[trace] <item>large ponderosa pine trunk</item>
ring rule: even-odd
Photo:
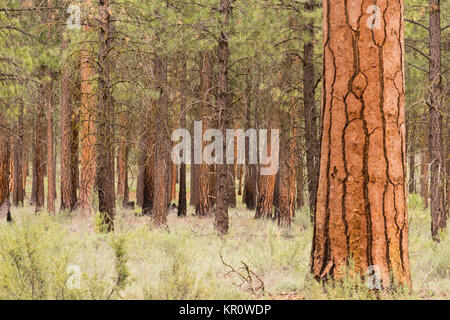
[[[404,51],[403,0],[390,0],[379,3],[380,14],[379,25],[370,23],[371,14],[365,13],[374,2],[367,0],[356,6],[346,1],[324,0],[323,5],[324,63],[323,86],[323,123],[320,174],[312,249],[311,270],[317,279],[324,279],[328,276],[338,279],[344,277],[351,264],[360,275],[366,273],[369,267],[380,270],[383,288],[387,288],[395,282],[407,285],[411,283],[410,276],[408,248],[408,232],[406,178],[406,132],[405,127],[403,57]]]

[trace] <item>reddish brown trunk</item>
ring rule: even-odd
[[[257,178],[257,168],[255,164],[249,164],[249,154],[250,146],[247,138],[245,144],[246,146],[246,157],[245,176],[243,196],[243,202],[245,203],[248,210],[255,210],[256,206],[256,200]],[[248,75],[246,80],[247,84],[245,92],[246,116],[246,130],[250,129],[252,125],[251,117],[252,111],[251,97],[252,91],[251,79]]]
[[[72,211],[76,204],[76,190],[72,190],[76,185],[73,180],[74,176],[72,171],[73,159],[74,155],[73,150],[74,139],[73,135],[72,118],[73,116],[70,85],[70,74],[69,70],[66,66],[62,71],[61,82],[61,161],[60,167],[61,173],[61,183],[60,187],[61,199],[61,210],[67,210]],[[68,46],[67,41],[64,37],[63,39],[62,46],[62,50],[66,51]]]
[[[17,127],[17,132],[18,136],[14,137],[14,171],[15,169],[14,176],[13,203],[14,206],[24,205],[24,195],[23,172],[23,137],[24,131],[23,124],[23,120],[24,106],[22,101],[20,105],[19,117]]]
[[[440,6],[440,0],[429,0],[429,45],[430,49],[429,70],[429,76],[430,86],[429,84],[430,97],[427,101],[430,115],[429,132],[430,164],[430,192],[431,232],[434,240],[438,241],[438,235],[439,231],[445,229],[447,220],[447,215],[444,204],[445,194],[445,188],[444,173],[445,167],[443,151],[442,134],[442,105],[441,46]]]
[[[154,113],[154,105],[150,103],[147,117],[146,132],[143,137],[145,144],[144,168],[143,183],[142,211],[145,214],[151,214],[153,207],[154,195],[153,197],[154,187],[154,175],[153,171],[155,167],[155,140]]]
[[[212,83],[211,79],[212,75],[212,59],[210,51],[204,51],[200,53],[201,69],[201,77],[200,94],[201,104],[199,113],[202,121],[202,136],[210,126],[211,110],[211,97]],[[206,216],[210,214],[212,205],[210,196],[210,166],[204,162],[202,164],[194,165],[196,168],[196,205],[196,214],[200,216]],[[206,144],[206,143],[202,141],[202,151]]]
[[[180,165],[179,190],[178,213],[178,217],[185,217],[187,213],[186,187],[186,163],[182,162]],[[186,55],[183,55],[181,59],[182,76],[181,80],[182,86],[182,91],[183,95],[187,95],[188,91],[187,66],[187,62]],[[186,111],[187,113],[186,102],[187,102],[185,98],[182,98],[180,102],[180,128],[187,128]]]
[[[145,139],[146,135],[145,132],[142,136],[142,138],[139,142],[139,150],[138,167],[137,188],[136,193],[136,197],[137,205],[141,207],[143,207],[144,199],[144,185],[146,165],[147,153],[147,147],[146,149],[147,144],[146,137]],[[145,128],[145,120],[143,123],[143,127]]]
[[[388,288],[395,283],[410,285],[406,179],[406,137],[405,124],[403,58],[404,49],[403,0],[388,0],[377,4],[382,15],[379,25],[368,25],[371,14],[367,9],[375,3],[368,0],[362,1],[361,6],[351,6],[348,2],[327,0],[323,2],[324,21],[323,25],[324,43],[323,106],[322,113],[323,121],[320,174],[312,249],[311,270],[317,279],[324,279],[329,276],[337,280],[346,276],[350,263],[353,267],[351,271],[363,275],[372,268],[379,269],[383,288]]]
[[[192,164],[191,163],[190,170],[190,199],[189,201],[191,206],[192,206],[196,207],[197,205],[198,198],[197,193],[197,186],[198,176],[197,178],[198,165]]]
[[[228,45],[229,37],[228,33],[229,23],[229,18],[231,11],[231,5],[230,0],[221,0],[219,10],[221,15],[219,19],[220,31],[218,42],[218,75],[217,98],[216,102],[218,114],[220,120],[219,127],[223,137],[224,137],[223,154],[226,155],[226,128],[229,123],[230,109],[230,105],[228,89],[228,62],[230,54]],[[228,207],[228,196],[229,192],[227,184],[229,171],[229,166],[224,163],[216,166],[217,173],[216,178],[216,193],[217,191],[215,218],[215,228],[220,236],[228,233],[229,226]]]
[[[242,195],[242,184],[243,174],[243,170],[244,166],[242,165],[238,165],[238,182],[239,180],[238,189],[238,195]]]
[[[256,208],[255,218],[274,218],[273,205],[274,207],[275,186],[276,182],[277,174],[269,175],[259,175],[259,177],[257,172],[256,174],[258,181],[258,194]],[[272,156],[271,143],[271,137],[269,133],[267,145],[268,156]],[[266,166],[261,166],[258,171],[260,173],[261,168]]]
[[[305,129],[306,154],[307,174],[307,182],[309,194],[309,203],[311,218],[314,216],[316,209],[316,204],[319,170],[319,160],[320,158],[317,123],[317,113],[315,99],[315,68],[314,63],[315,33],[313,20],[311,20],[307,26],[309,38],[310,40],[305,42],[304,46],[303,69],[303,89],[304,107]],[[312,0],[308,0],[305,9],[312,12],[316,2]]]
[[[2,119],[0,114],[0,207],[1,209],[9,199],[9,187],[10,171],[9,173],[10,167],[10,154],[9,137],[6,130],[3,128],[3,124]]]
[[[303,155],[301,154],[301,150],[299,147],[297,153],[298,164],[296,172],[297,179],[296,184],[296,189],[297,193],[296,200],[296,205],[299,209],[303,207],[305,202],[304,199],[304,179],[303,172],[304,166]]]
[[[285,133],[280,147],[281,152],[280,156],[279,183],[278,188],[278,201],[276,209],[276,214],[278,221],[278,225],[281,227],[290,227],[295,213],[295,189],[296,175],[295,168],[296,164],[295,162],[296,158],[295,151],[295,139],[288,137],[287,138]],[[289,123],[289,119],[287,118],[285,123]],[[284,133],[290,130],[283,130]]]
[[[91,197],[95,180],[96,173],[95,152],[96,139],[95,134],[95,106],[96,102],[95,95],[93,88],[93,84],[95,72],[94,65],[94,59],[91,55],[91,47],[88,46],[81,51],[81,62],[80,66],[81,86],[81,106],[80,110],[81,132],[80,140],[81,146],[80,172],[79,185],[79,196],[77,204],[78,208],[88,213],[92,210],[91,203]],[[86,26],[83,31],[88,34],[91,28]]]
[[[171,183],[171,188],[170,192],[171,196],[170,199],[171,201],[176,199],[176,186],[177,182],[178,168],[176,164],[172,164],[172,168]]]
[[[39,103],[38,108],[36,125],[35,134],[35,156],[34,163],[35,177],[34,175],[35,181],[32,183],[35,183],[35,204],[37,212],[41,210],[44,206],[44,177],[45,173],[44,154],[45,131],[44,118],[44,109],[45,99],[41,97]]]
[[[22,165],[23,163],[22,172],[23,197],[25,200],[26,194],[26,187],[28,174],[29,168],[29,163],[28,165],[29,157],[28,144],[24,144],[25,147],[23,147],[23,154]],[[24,201],[23,204],[24,206]]]
[[[429,155],[428,151],[424,151],[422,154],[422,159],[420,168],[421,184],[420,192],[421,196],[424,200],[425,208],[428,208],[429,198]]]
[[[156,139],[155,140],[155,156],[154,179],[154,195],[156,195],[153,202],[153,207],[152,216],[156,226],[161,227],[167,225],[167,209],[169,201],[169,197],[167,184],[169,173],[172,167],[170,156],[170,149],[171,145],[169,135],[169,125],[168,98],[166,89],[167,79],[167,57],[157,57],[155,60],[155,72],[157,83],[157,90],[159,93],[159,97],[156,103],[155,118]]]
[[[118,157],[117,161],[118,175],[118,184],[117,191],[118,197],[122,198],[122,201],[124,205],[129,202],[129,197],[128,174],[128,154],[129,150],[128,141],[128,117],[127,112],[123,111],[119,116],[119,136]]]
[[[52,99],[53,91],[53,84],[52,75],[50,70],[47,70],[51,80],[46,84],[47,90],[46,94],[47,114],[47,181],[48,185],[47,196],[47,211],[51,213],[55,213],[55,203],[56,183],[56,179],[54,157],[54,144],[53,121],[53,103]]]
[[[409,175],[408,190],[410,194],[416,193],[416,189],[415,170],[416,165],[415,160],[415,154],[414,143],[411,138],[410,141],[410,146],[409,162]]]
[[[96,119],[97,121],[97,146],[96,150],[97,156],[97,165],[96,186],[98,191],[99,211],[108,227],[108,231],[112,231],[114,227],[115,203],[114,176],[113,140],[114,142],[113,123],[113,118],[114,108],[112,98],[110,76],[110,69],[111,59],[109,55],[112,48],[112,43],[114,36],[111,23],[112,19],[108,1],[99,0],[99,13],[100,19],[98,57],[99,70],[98,75],[98,102]]]
[[[80,118],[78,113],[75,113],[72,117],[71,127],[72,129],[72,134],[71,157],[71,171],[72,179],[71,177],[72,185],[72,198],[71,196],[75,208],[77,201],[77,191],[79,187],[80,183],[79,166],[79,128]]]

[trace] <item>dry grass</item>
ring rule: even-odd
[[[324,288],[309,277],[310,246],[312,233],[307,210],[298,211],[291,230],[279,229],[273,221],[255,220],[252,212],[247,211],[241,206],[230,210],[230,234],[222,239],[217,237],[214,231],[212,218],[199,218],[192,216],[192,207],[187,218],[180,219],[174,214],[169,215],[167,231],[153,228],[149,217],[139,216],[138,211],[120,211],[116,219],[116,229],[114,234],[107,235],[96,232],[96,219],[79,214],[73,215],[62,213],[51,216],[44,213],[36,217],[32,208],[14,209],[15,224],[11,226],[0,221],[0,298],[77,299],[239,299],[356,299],[377,298],[363,283],[345,282],[337,286]],[[448,299],[450,290],[449,267],[450,263],[449,240],[443,233],[441,244],[434,243],[429,236],[429,213],[423,210],[419,197],[412,196],[410,200],[410,247],[414,292],[397,292],[393,294],[382,294],[381,298],[394,298]],[[125,285],[115,289],[118,275],[117,260],[110,242],[119,238],[124,240],[124,248],[127,258],[123,261],[132,277]],[[67,288],[67,265],[78,265],[82,273],[80,289]]]

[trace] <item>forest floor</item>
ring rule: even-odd
[[[310,249],[312,229],[306,209],[297,212],[291,229],[280,229],[274,221],[254,219],[252,212],[246,210],[241,203],[237,209],[230,209],[230,234],[221,239],[215,234],[212,218],[200,218],[192,216],[193,208],[189,208],[188,217],[178,219],[176,212],[169,215],[167,230],[160,230],[153,228],[149,217],[139,215],[139,210],[118,210],[114,234],[99,233],[96,215],[88,217],[78,214],[59,213],[52,215],[45,213],[36,215],[31,207],[13,209],[14,224],[8,225],[4,219],[0,222],[0,299],[229,299],[369,299],[373,298],[394,299],[450,299],[450,240],[447,233],[442,235],[442,242],[436,243],[431,240],[429,211],[423,209],[423,203],[418,196],[412,195],[409,201],[410,237],[410,261],[413,286],[413,291],[403,290],[377,295],[362,282],[348,279],[338,285],[322,287],[309,276]]]

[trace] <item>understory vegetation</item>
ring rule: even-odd
[[[32,208],[15,208],[14,213],[14,223],[0,222],[0,299],[356,299],[448,299],[450,291],[450,257],[448,232],[442,233],[440,243],[433,241],[428,229],[430,217],[419,196],[411,195],[409,201],[410,241],[410,260],[413,290],[379,291],[369,290],[364,281],[348,278],[342,282],[322,285],[312,278],[309,271],[312,230],[307,209],[297,212],[291,229],[281,229],[272,220],[258,220],[242,206],[230,211],[230,234],[219,239],[214,231],[212,218],[199,218],[192,215],[194,208],[189,208],[188,217],[182,219],[173,214],[169,214],[167,230],[153,228],[150,216],[140,216],[139,210],[122,210],[117,215],[115,232],[108,234],[102,232],[95,215],[88,217],[78,214],[35,214]]]

